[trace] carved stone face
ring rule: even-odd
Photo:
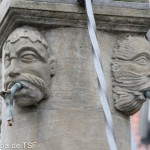
[[[114,49],[112,66],[113,80],[114,78],[113,85],[113,96],[115,103],[115,105],[118,110],[123,112],[128,115],[131,115],[137,112],[141,107],[143,103],[146,99],[143,94],[145,91],[150,90],[150,45],[148,41],[145,38],[141,37],[128,37],[127,39],[122,42],[119,43],[118,48]]]
[[[50,87],[51,79],[54,74],[54,66],[55,60],[50,56],[47,44],[45,40],[39,32],[34,29],[25,27],[26,28],[19,28],[14,31],[8,38],[4,45],[3,49],[4,65],[5,70],[4,75],[5,81],[4,86],[5,90],[6,90],[12,86],[15,82],[20,82],[25,86],[20,91],[16,92],[15,97],[15,102],[19,105],[23,106],[27,106],[36,104],[42,100],[48,98],[49,96],[49,91]]]

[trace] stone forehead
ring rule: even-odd
[[[48,45],[46,41],[39,31],[38,32],[35,28],[27,27],[22,27],[15,29],[9,36],[6,41],[4,45],[4,50],[8,42],[9,43],[13,44],[15,43],[21,39],[21,38],[25,38],[29,40],[33,43],[38,42],[42,44],[46,49],[48,49]]]
[[[137,55],[141,53],[145,53],[150,55],[150,44],[147,40],[146,38],[142,37],[133,37],[129,36],[128,38],[121,42],[119,42],[118,47],[119,48],[115,48],[113,54],[113,58],[117,58],[124,59],[126,60],[131,59]]]

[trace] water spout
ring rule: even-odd
[[[23,88],[23,85],[20,83],[18,82],[14,84],[11,88],[11,89],[6,90],[8,91],[1,91],[0,94],[3,98],[5,100],[6,106],[6,115],[8,123],[8,126],[12,126],[13,120],[13,101],[15,93],[19,90]]]

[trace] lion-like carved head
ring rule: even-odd
[[[141,107],[144,101],[145,102],[147,98],[144,97],[144,92],[148,90],[150,90],[150,43],[143,37],[131,37],[131,36],[129,37],[123,41],[118,43],[118,47],[114,49],[113,54],[112,68],[113,80],[113,97],[115,104],[115,106],[118,110],[123,112],[128,115],[131,115],[137,112]]]

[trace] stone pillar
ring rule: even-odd
[[[55,3],[52,1],[43,2],[19,0],[12,0],[9,7],[8,11],[4,16],[1,22],[0,31],[0,45],[3,50],[3,54],[9,53],[9,59],[5,54],[5,70],[2,71],[5,73],[5,89],[7,89],[7,82],[12,80],[16,81],[19,76],[23,74],[39,75],[39,77],[42,77],[48,86],[45,91],[47,95],[43,98],[43,94],[38,88],[38,86],[31,89],[31,94],[29,91],[25,91],[29,97],[36,97],[36,99],[31,99],[27,101],[27,97],[18,94],[14,102],[14,125],[8,128],[6,118],[6,109],[5,102],[3,101],[2,136],[2,144],[6,143],[8,147],[13,145],[17,150],[17,145],[20,150],[32,148],[36,150],[100,150],[109,149],[105,131],[104,115],[101,104],[99,100],[99,93],[96,75],[93,60],[92,49],[87,29],[85,10],[74,1],[69,2],[67,1]],[[135,5],[135,9],[126,8],[121,8],[117,6],[111,7],[107,6],[101,7],[101,3],[94,1],[94,9],[97,25],[97,34],[101,49],[102,61],[107,84],[111,110],[113,118],[118,149],[121,150],[130,150],[130,125],[129,116],[139,110],[145,100],[139,88],[133,89],[133,84],[140,87],[144,86],[146,76],[147,75],[146,68],[143,69],[145,74],[141,74],[140,65],[143,66],[141,58],[150,49],[147,41],[143,37],[148,30],[150,25],[149,18],[150,16],[146,6],[142,5],[146,9],[138,10],[139,4]],[[16,54],[21,45],[25,51]],[[131,78],[140,81],[132,83]],[[121,99],[122,95],[120,93],[124,92],[125,98]],[[47,62],[50,70],[44,70],[47,66]],[[121,78],[120,74],[124,75],[125,81]],[[137,45],[141,40],[143,46]],[[30,51],[28,49],[36,49],[39,54],[34,50]],[[137,74],[142,75],[137,79]],[[132,70],[134,75],[130,77]],[[27,85],[27,81],[22,83]],[[29,88],[34,85],[29,84]],[[123,82],[128,83],[124,86]],[[7,150],[12,148],[5,147]],[[34,62],[38,62],[37,66]],[[130,68],[130,64],[134,67]],[[146,85],[148,89],[150,85]],[[129,95],[128,91],[132,91]],[[135,45],[132,47],[132,42]],[[130,62],[126,65],[125,62]]]

